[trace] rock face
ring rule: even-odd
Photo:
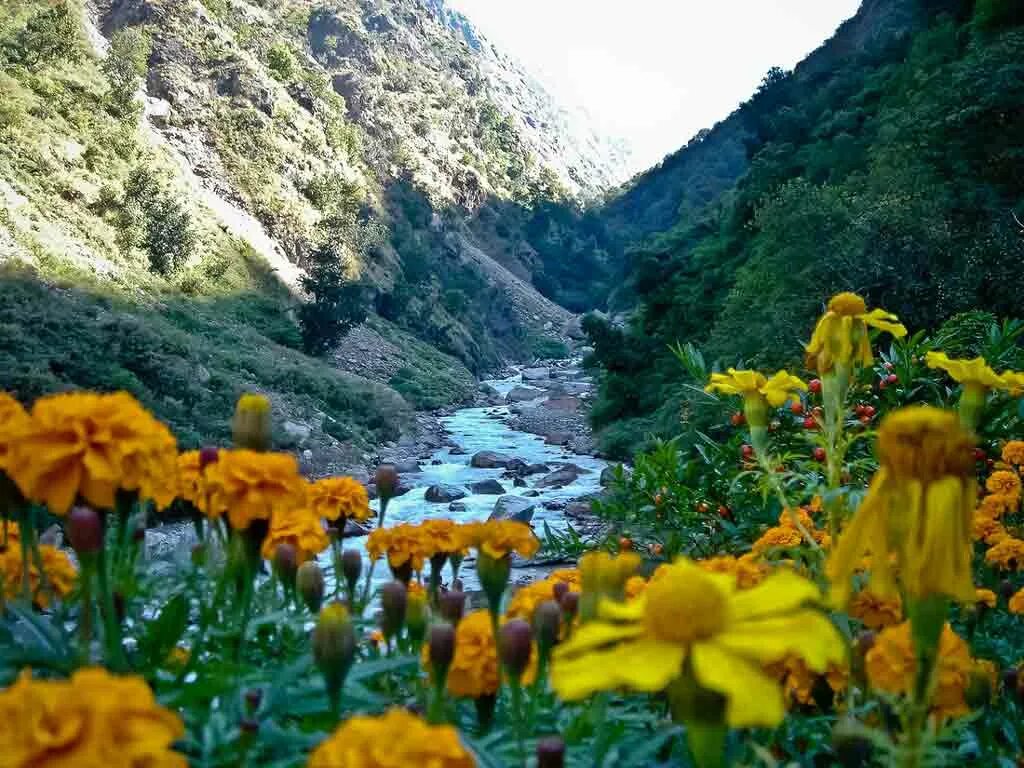
[[[469,487],[471,493],[478,495],[501,495],[505,493],[505,488],[496,480],[492,479],[471,483]]]
[[[575,482],[579,476],[588,472],[574,464],[567,464],[561,468],[552,472],[539,480],[535,486],[539,488],[561,488]]]
[[[516,386],[507,394],[506,399],[507,403],[527,402],[543,396],[544,394],[543,390],[531,387]]]
[[[467,495],[465,490],[461,487],[450,485],[433,485],[428,487],[425,493],[425,501],[433,503],[448,503],[456,501],[463,498]]]
[[[498,499],[490,516],[489,520],[508,520],[529,523],[532,519],[536,505],[532,500],[520,496],[506,495]]]
[[[470,462],[470,467],[488,469],[501,468],[503,469],[508,467],[510,463],[514,461],[513,457],[492,451],[481,451],[472,456]]]

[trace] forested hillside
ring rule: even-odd
[[[977,307],[1001,315],[1020,316],[1024,245],[1024,10],[1014,0],[866,1],[857,17],[792,73],[770,72],[758,93],[733,116],[642,177],[606,209],[610,233],[637,221],[625,246],[626,297],[636,300],[636,311],[625,329],[590,320],[602,376],[601,395],[592,417],[610,450],[624,452],[650,435],[678,434],[686,392],[681,365],[668,347],[678,342],[695,342],[709,363],[772,366],[790,361],[794,342],[807,340],[822,297],[839,290],[855,290],[917,328],[934,328],[958,313]],[[672,219],[662,232],[648,233]]]

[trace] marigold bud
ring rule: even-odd
[[[312,636],[313,657],[324,678],[332,709],[336,710],[340,697],[340,692],[355,656],[356,646],[355,632],[347,608],[341,602],[332,602],[322,609]]]
[[[251,736],[257,733],[259,729],[259,722],[256,718],[246,717],[240,721],[240,729],[244,735]]]
[[[464,592],[451,590],[440,595],[440,610],[441,614],[445,619],[453,624],[457,624],[464,615],[466,596]]]
[[[199,450],[199,467],[200,471],[204,470],[209,465],[217,462],[219,458],[219,449],[215,446],[205,446]]]
[[[484,551],[479,551],[476,566],[479,579],[490,609],[495,614],[500,613],[501,600],[509,580],[511,569],[511,557],[507,554],[498,558],[492,557]]]
[[[271,415],[269,399],[262,395],[256,394],[244,394],[238,401],[232,425],[233,429],[233,439],[236,447],[258,451],[264,451],[269,450],[271,443]]]
[[[874,631],[866,630],[859,635],[856,640],[856,646],[857,650],[862,657],[866,656],[869,651],[874,647],[877,638],[877,634]]]
[[[295,589],[298,565],[297,561],[298,555],[295,546],[287,542],[282,542],[275,548],[273,565],[275,572],[289,594]]]
[[[342,572],[350,594],[354,594],[356,586],[362,571],[362,556],[359,550],[349,549],[343,552],[342,557]]]
[[[569,585],[564,582],[558,582],[554,584],[553,589],[554,600],[559,603],[563,597],[569,590]]]
[[[320,611],[325,591],[325,585],[323,573],[318,564],[312,559],[300,565],[297,571],[296,581],[298,591],[310,612],[315,614]]]
[[[971,672],[965,694],[965,701],[971,709],[977,709],[985,706],[990,703],[994,692],[991,679],[985,671],[976,669]]]
[[[566,616],[570,618],[575,617],[578,611],[579,607],[580,594],[576,592],[566,592],[563,596],[560,602],[561,607]]]
[[[562,738],[557,736],[551,736],[539,740],[536,747],[537,759],[537,768],[563,768],[565,759],[565,744]]]
[[[407,592],[407,602],[405,623],[412,647],[417,648],[423,644],[429,618],[426,593],[421,591]]]
[[[443,678],[454,657],[456,638],[455,628],[449,624],[437,624],[430,628],[429,639],[429,659],[436,675]]]
[[[1003,597],[1003,598],[1008,600],[1015,594],[1016,590],[1013,582],[1008,579],[1004,579],[1000,585],[1000,593]]]
[[[513,679],[518,681],[529,663],[532,651],[532,634],[530,626],[527,622],[521,619],[513,619],[501,627],[499,634],[499,648],[501,661]]]
[[[546,653],[558,642],[562,615],[562,608],[555,601],[545,601],[536,608],[533,619],[534,629],[536,633],[538,645],[542,654]]]
[[[405,620],[408,601],[407,587],[402,582],[394,581],[384,585],[381,589],[381,604],[382,608],[381,621],[381,629],[388,640],[400,633]]]
[[[103,524],[98,513],[90,507],[84,506],[76,506],[69,512],[67,525],[68,535],[72,547],[80,557],[95,554],[103,547]]]
[[[394,465],[388,464],[383,464],[378,467],[375,476],[375,483],[378,495],[384,503],[393,498],[398,488],[400,480],[399,475]]]

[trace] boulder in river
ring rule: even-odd
[[[449,504],[448,510],[452,512],[463,512],[467,511],[467,505],[462,502],[453,502]]]
[[[533,387],[515,386],[506,396],[506,402],[511,403],[524,402],[534,400],[544,396],[544,391]]]
[[[467,495],[465,490],[461,487],[452,485],[439,484],[428,487],[425,493],[425,500],[434,503],[449,503],[463,498]]]
[[[580,475],[588,473],[586,471],[574,464],[566,464],[559,469],[552,472],[539,480],[535,485],[539,488],[560,488],[570,484],[576,481]]]
[[[521,488],[528,487],[527,483],[522,477],[516,476],[513,480],[513,486]]]
[[[459,446],[455,446],[450,449],[449,454],[452,456],[460,456],[466,454],[466,450]]]
[[[547,435],[544,442],[549,445],[560,446],[565,446],[569,444],[572,438],[571,434],[563,432],[554,432]]]
[[[592,514],[592,508],[590,503],[585,501],[574,501],[567,504],[565,508],[565,515],[569,517],[573,517],[577,518],[582,517],[586,517]]]
[[[507,520],[528,523],[532,520],[536,504],[529,499],[519,496],[507,495],[499,498],[496,503],[494,509],[489,517],[490,520]]]
[[[399,474],[413,474],[421,472],[421,468],[418,460],[410,459],[411,460],[396,461],[393,465]]]
[[[540,463],[535,463],[527,466],[519,473],[526,476],[532,475],[549,473],[551,470],[548,465]]]
[[[551,369],[544,367],[538,367],[534,368],[527,368],[522,370],[521,374],[523,382],[536,381],[543,381],[551,378]]]
[[[470,461],[470,465],[475,468],[491,469],[496,468],[507,468],[510,463],[514,461],[513,457],[492,451],[482,451],[473,455]]]
[[[478,495],[501,495],[505,493],[505,488],[496,479],[488,479],[482,481],[471,483],[469,486],[471,493]]]

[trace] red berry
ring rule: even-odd
[[[804,411],[804,404],[800,401],[796,401],[791,404],[790,408],[791,412],[795,415],[802,415]]]
[[[808,385],[810,392],[817,394],[821,392],[822,387],[822,383],[820,379],[815,378],[810,381]]]
[[[869,405],[864,407],[862,415],[870,419],[876,415],[876,409],[872,406]]]
[[[866,426],[870,424],[871,422],[871,418],[866,415],[862,415],[859,420],[862,424]]]
[[[702,514],[708,513],[709,509],[708,503],[703,502],[697,503],[697,511]]]
[[[887,381],[884,379],[879,382],[878,386],[880,390],[885,390],[887,387]]]
[[[894,367],[894,365],[890,362],[884,362],[883,367],[888,371],[892,371]]]
[[[895,374],[889,374],[886,379],[887,383],[891,385],[897,384],[899,381],[899,377]]]
[[[804,419],[803,424],[804,428],[810,430],[817,428],[817,422],[815,418],[811,416],[808,416]]]
[[[728,519],[732,516],[729,508],[723,505],[719,505],[717,510],[720,517],[724,519]]]
[[[987,457],[985,451],[981,448],[974,448],[974,456],[976,461],[985,461]]]
[[[856,404],[854,411],[855,415],[859,416],[863,415],[866,406],[863,404]]]
[[[748,444],[744,444],[741,448],[741,452],[744,459],[749,459],[753,457],[754,451],[753,446]]]
[[[824,462],[826,459],[826,453],[823,447],[816,447],[813,452],[814,459],[819,462]]]
[[[619,543],[620,551],[628,551],[632,549],[633,543],[631,539],[627,537],[621,537]]]
[[[663,496],[659,493],[654,496],[654,501],[656,505],[661,505],[663,501]]]
[[[745,422],[745,415],[741,412],[736,412],[731,417],[731,421],[732,425],[737,427],[742,426]]]

